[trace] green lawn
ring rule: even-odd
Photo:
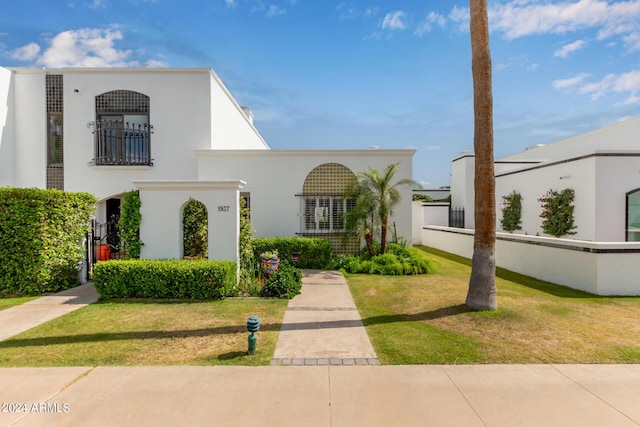
[[[7,298],[0,298],[0,310],[2,310],[13,307],[14,306],[22,304],[35,299],[39,297],[9,297]]]
[[[64,366],[137,365],[267,365],[274,352],[281,323],[288,300],[231,299],[221,301],[193,302],[98,302],[44,324],[0,343],[0,366]],[[261,328],[258,334],[257,350],[255,355],[247,356],[247,344],[246,319],[252,315],[257,315],[261,320]]]
[[[542,363],[640,363],[640,297],[600,297],[534,279],[501,269],[497,271],[497,291],[499,310],[495,312],[469,312],[464,304],[470,272],[470,260],[428,248],[421,248],[427,258],[434,260],[438,267],[438,273],[418,276],[386,276],[352,275],[348,277],[349,285],[374,347],[383,364]]]

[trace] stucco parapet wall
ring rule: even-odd
[[[111,68],[89,67],[85,68],[81,67],[67,68],[43,68],[21,67],[3,67],[16,73],[25,74],[126,74],[130,73],[147,74],[151,73],[160,74],[167,74],[171,73],[176,74],[187,74],[204,73],[214,75],[216,74],[209,68]]]
[[[200,190],[236,190],[244,188],[246,182],[242,180],[234,180],[201,181],[184,180],[180,181],[160,180],[148,180],[132,181],[135,187],[142,190],[151,191]]]
[[[551,247],[584,252],[595,253],[640,253],[640,243],[636,242],[596,242],[580,240],[561,238],[515,234],[500,232],[496,232],[496,240],[519,242],[528,244]],[[474,230],[441,226],[426,226],[422,229],[436,230],[439,231],[474,236]]]
[[[302,157],[311,157],[313,156],[324,157],[365,156],[377,157],[382,156],[403,156],[410,157],[414,155],[416,150],[412,149],[394,150],[380,149],[326,150],[276,150],[273,149],[269,150],[194,150],[195,154],[200,157],[231,157],[242,156],[277,157],[281,156]]]

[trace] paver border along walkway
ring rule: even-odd
[[[16,306],[0,311],[0,341],[4,340],[51,320],[76,310],[97,301],[99,297],[91,281],[85,284],[50,295],[39,298],[20,305]]]
[[[303,270],[303,276],[301,294],[290,300],[283,321],[271,365],[313,366],[320,365],[380,365],[344,277],[339,271],[317,270]]]

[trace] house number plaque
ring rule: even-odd
[[[218,206],[218,212],[229,212],[230,208],[230,206],[226,205],[224,206]]]

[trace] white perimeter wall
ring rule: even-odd
[[[449,222],[449,203],[426,203],[418,201],[414,201],[412,204],[413,211],[412,215],[413,219],[413,234],[412,245],[421,245],[422,231],[424,225],[448,226]]]
[[[543,237],[515,235],[504,233],[497,233],[496,248],[496,266],[543,280],[600,295],[640,295],[640,243],[615,243],[591,242]],[[456,229],[445,227],[424,227],[421,244],[468,258],[473,256],[473,230]]]
[[[251,204],[251,221],[258,237],[293,236],[300,231],[301,219],[301,199],[295,195],[302,193],[303,185],[308,174],[316,167],[325,163],[340,163],[354,172],[367,170],[370,165],[381,171],[390,163],[400,162],[394,182],[404,178],[412,179],[412,156],[416,150],[320,150],[316,151],[298,150],[237,150],[219,151],[198,151],[198,179],[203,180],[215,180],[227,178],[241,179],[247,183],[242,192],[250,192]],[[402,190],[402,200],[389,224],[395,220],[399,236],[412,241],[412,190]]]
[[[0,186],[11,186],[15,185],[15,157],[14,134],[14,116],[13,77],[11,71],[0,66]]]
[[[473,154],[464,154],[452,161],[451,182],[450,190],[451,192],[451,208],[465,208],[465,228],[473,228],[475,223],[474,216],[474,158]]]

